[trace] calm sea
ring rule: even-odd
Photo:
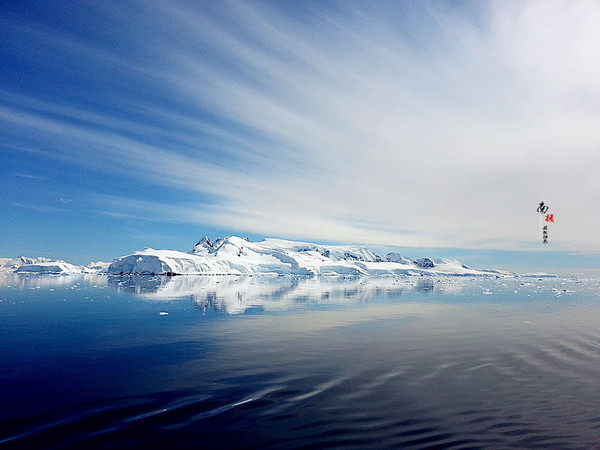
[[[20,276],[0,273],[0,447],[47,448],[392,448],[600,448],[600,281],[596,279],[538,278],[490,279],[456,277],[438,278],[419,277],[356,279],[338,278],[300,279],[288,277],[174,277]]]

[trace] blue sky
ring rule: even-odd
[[[358,243],[383,251],[396,249],[410,256],[456,257],[477,267],[495,267],[519,270],[595,269],[599,267],[600,133],[600,3],[591,1],[421,2],[338,2],[6,1],[0,7],[0,152],[0,256],[48,256],[78,263],[110,259],[147,246],[189,250],[201,236],[243,235],[253,239],[276,237],[324,243]],[[544,200],[556,219],[549,227],[549,244],[540,243],[537,205]]]

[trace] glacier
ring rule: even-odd
[[[507,276],[512,274],[502,271],[473,269],[454,259],[407,258],[395,253],[379,256],[369,249],[361,246],[343,246],[323,245],[270,238],[257,242],[235,236],[217,239],[213,244],[207,236],[201,239],[190,252],[171,250],[158,250],[147,248],[116,259],[105,270],[110,274],[195,275],[296,275],[301,276],[338,275],[358,276],[401,275],[462,275],[483,276],[488,275]]]

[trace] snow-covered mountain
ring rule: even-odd
[[[206,237],[200,240],[189,253],[171,250],[156,250],[149,248],[118,258],[108,267],[107,272],[113,274],[164,274],[168,275],[191,274],[224,275],[254,274],[327,275],[500,275],[509,275],[504,272],[473,269],[456,260],[423,258],[411,259],[392,253],[381,257],[365,247],[357,246],[334,246],[275,239],[265,239],[259,242],[251,242],[247,239],[230,236],[212,242]]]

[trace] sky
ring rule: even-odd
[[[203,236],[240,235],[255,240],[272,237],[329,244],[364,244],[379,252],[398,251],[408,256],[454,257],[476,267],[551,271],[600,268],[600,81],[600,2],[570,0],[441,2],[387,1],[239,1],[2,1],[0,9],[0,256],[45,256],[77,263],[112,259],[145,247],[188,250]],[[541,243],[539,202],[549,205],[548,244]]]

